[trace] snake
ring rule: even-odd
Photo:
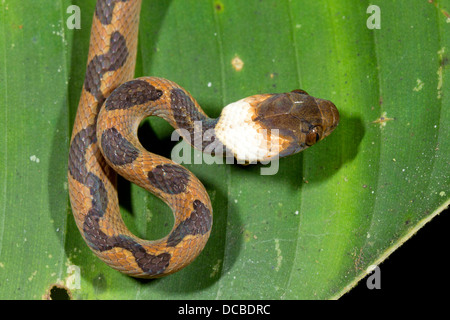
[[[142,77],[134,79],[141,0],[97,0],[91,30],[88,57],[85,76],[71,137],[68,158],[68,189],[73,216],[83,239],[94,254],[112,268],[124,274],[139,278],[158,278],[177,272],[191,263],[201,252],[208,241],[213,223],[213,210],[209,196],[203,184],[188,170],[178,163],[148,151],[141,144],[137,136],[138,127],[144,118],[154,116],[163,118],[193,147],[212,154],[230,153],[237,159],[250,163],[271,160],[297,153],[313,145],[331,133],[339,123],[339,113],[333,102],[313,97],[302,89],[284,93],[257,94],[229,104],[223,108],[219,118],[209,118],[188,91],[172,81],[156,77]],[[165,201],[174,214],[174,225],[168,235],[158,240],[148,240],[139,238],[128,229],[121,217],[117,189],[117,173]]]

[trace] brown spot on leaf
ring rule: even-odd
[[[238,72],[242,70],[244,66],[244,63],[239,56],[235,56],[232,60],[231,63],[236,72],[237,70]]]

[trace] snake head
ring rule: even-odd
[[[275,157],[282,157],[297,153],[313,145],[327,136],[335,129],[339,122],[339,112],[333,103],[327,100],[316,98],[301,90],[295,90],[291,92],[278,94],[264,94],[256,95],[240,100],[225,107],[222,113],[217,126],[217,133],[220,139],[228,149],[232,151],[238,160],[253,161],[260,161],[269,160]]]
[[[262,127],[273,130],[278,128],[280,136],[287,143],[281,144],[280,156],[292,154],[303,150],[313,145],[327,136],[335,129],[339,122],[339,112],[333,103],[327,100],[316,98],[310,95],[305,90],[295,90],[288,93],[276,94],[261,101],[255,107],[255,116],[252,120],[260,123]]]

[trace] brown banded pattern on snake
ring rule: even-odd
[[[137,129],[143,118],[150,116],[158,116],[169,122],[175,129],[179,129],[185,139],[202,150],[212,143],[232,153],[236,158],[251,161],[260,161],[279,156],[286,156],[303,150],[330,134],[339,122],[339,114],[332,102],[312,97],[300,89],[288,93],[255,95],[230,104],[224,108],[218,120],[209,118],[189,93],[177,84],[163,78],[145,77],[133,80],[141,0],[98,0],[94,14],[85,80],[74,125],[69,154],[68,177],[70,199],[75,220],[82,236],[92,251],[107,264],[117,270],[134,277],[153,278],[164,276],[175,272],[191,263],[203,249],[210,234],[213,220],[211,202],[203,185],[190,171],[168,159],[146,151],[137,138]],[[116,184],[116,172],[159,197],[173,210],[175,221],[172,231],[164,238],[154,241],[141,239],[132,234],[125,225],[120,214]],[[202,134],[209,132],[207,142],[196,143],[194,137],[199,123]]]

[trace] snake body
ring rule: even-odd
[[[327,136],[338,125],[339,113],[331,102],[313,97],[301,90],[280,94],[262,94],[249,97],[226,106],[217,120],[209,118],[189,93],[177,84],[165,79],[153,77],[145,77],[132,80],[134,72],[141,0],[98,0],[94,14],[85,80],[73,129],[69,153],[68,176],[70,198],[74,217],[81,234],[90,249],[109,266],[131,276],[145,278],[157,278],[176,272],[191,263],[203,249],[210,235],[213,219],[211,202],[203,185],[190,171],[170,160],[144,150],[137,137],[137,129],[143,118],[150,116],[159,116],[166,120],[193,146],[207,152],[216,151],[220,149],[230,152],[238,159],[249,161],[260,161],[288,155],[301,151]],[[132,234],[125,225],[120,214],[116,184],[116,172],[162,199],[173,211],[175,218],[173,229],[166,237],[155,241],[141,239]]]

